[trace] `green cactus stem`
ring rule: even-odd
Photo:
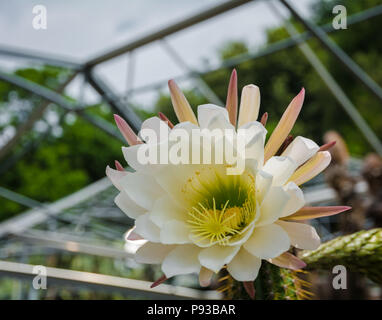
[[[304,271],[293,271],[288,269],[280,268],[265,261],[264,260],[258,276],[254,283],[256,300],[299,300],[311,298],[312,294],[306,289],[309,287],[309,283],[301,279],[299,274]],[[229,275],[227,271],[223,271],[225,272],[219,280],[221,284],[219,291],[223,292],[225,299],[242,300],[250,299],[250,297],[244,288],[243,283],[235,280]]]
[[[360,231],[349,235],[341,236],[323,244],[316,251],[303,251],[299,257],[307,263],[306,269],[313,270],[317,269],[326,270],[330,270],[337,265],[344,265],[349,271],[362,273],[370,279],[379,284],[382,284],[382,228]]]

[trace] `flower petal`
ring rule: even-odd
[[[289,180],[295,182],[298,186],[308,181],[313,178],[320,173],[330,164],[331,158],[330,152],[326,151],[319,152],[303,165],[299,168],[294,173]]]
[[[185,221],[188,216],[184,209],[179,206],[176,202],[172,200],[169,195],[164,195],[156,200],[150,213],[150,218],[158,227],[162,228],[164,224],[168,221],[173,220]]]
[[[139,235],[140,234],[135,233],[135,228],[136,228],[135,226],[131,228],[125,233],[124,237],[126,241],[130,241],[145,240],[144,238]]]
[[[290,197],[287,203],[283,209],[282,213],[279,217],[285,217],[290,215],[301,209],[304,206],[305,202],[304,195],[301,189],[293,182],[289,182],[285,187],[284,185],[284,189]]]
[[[183,122],[188,121],[192,123],[197,124],[197,120],[193,111],[190,105],[182,92],[173,80],[170,80],[168,83],[169,88],[173,107],[179,121],[179,122]]]
[[[141,215],[147,212],[148,211],[134,202],[126,192],[122,191],[116,196],[114,200],[115,204],[129,217],[133,219],[137,218]]]
[[[120,184],[122,188],[137,204],[146,209],[149,210],[151,209],[156,199],[163,195],[164,191],[156,181],[153,176],[146,174],[136,172],[126,176],[120,180]]]
[[[240,249],[240,246],[224,246],[216,245],[208,248],[202,249],[199,255],[199,260],[201,265],[217,273],[224,265],[230,262]]]
[[[222,119],[225,119],[227,124],[229,124],[229,118],[227,109],[224,108],[213,104],[206,104],[202,105],[198,105],[198,119],[199,125],[201,129],[208,128],[210,123],[214,118],[218,117]]]
[[[275,224],[272,224],[264,226],[255,228],[255,229],[252,235],[244,245],[244,247],[248,252],[257,257],[263,259],[269,259],[274,258],[278,256],[289,249],[290,245],[290,240],[287,233],[279,226]]]
[[[287,157],[273,156],[267,161],[262,170],[272,175],[273,179],[272,185],[277,186],[284,185],[294,172],[296,168],[296,164],[291,158]]]
[[[256,176],[256,181],[255,179],[257,193],[256,196],[260,204],[262,203],[272,184],[273,176],[266,172],[265,171],[259,170]]]
[[[278,150],[292,129],[302,107],[305,93],[303,88],[298,95],[293,99],[285,111],[283,115],[268,141],[265,148],[265,161],[272,157]]]
[[[226,108],[228,112],[229,116],[230,123],[234,126],[236,126],[237,117],[238,103],[238,99],[237,78],[237,73],[235,69],[234,68],[231,74],[229,85],[228,88],[226,103]]]
[[[281,221],[275,222],[280,226],[287,232],[290,239],[291,244],[295,247],[301,249],[314,250],[318,248],[320,244],[320,238],[317,233],[314,227],[307,224],[301,223]]]
[[[162,262],[171,250],[172,250],[176,247],[169,245],[165,245],[158,243],[147,242],[147,243],[140,247],[135,254],[135,258],[136,262],[140,263],[151,264],[157,264],[162,263]]]
[[[258,117],[260,104],[260,92],[259,87],[252,84],[245,86],[242,90],[239,113],[239,118],[238,125],[239,129],[242,125],[252,121],[256,121]]]
[[[182,244],[191,243],[191,240],[189,238],[190,229],[186,223],[176,220],[170,220],[172,221],[167,221],[163,226],[160,231],[160,241],[165,244]]]
[[[128,174],[130,173],[123,171],[113,169],[109,166],[107,166],[106,169],[106,174],[113,184],[119,191],[120,189],[121,191],[120,180]]]
[[[114,118],[118,128],[123,136],[130,146],[142,143],[142,142],[137,136],[132,129],[123,118],[116,114],[114,114]]]
[[[299,221],[303,220],[307,220],[334,215],[351,209],[351,207],[347,206],[328,206],[326,207],[304,207],[302,208],[298,211],[293,214],[286,217],[285,216],[285,220]]]
[[[212,276],[213,276],[214,272],[204,267],[202,267],[199,274],[199,282],[201,287],[206,287],[210,285]]]
[[[317,153],[319,146],[315,142],[311,140],[301,136],[297,136],[281,155],[283,156],[287,156],[296,162],[296,167],[298,167],[304,163]]]
[[[195,273],[199,273],[201,266],[198,259],[198,255],[200,250],[197,246],[193,245],[179,245],[168,254],[164,260],[162,264],[162,270],[168,278],[177,275],[182,274]]]
[[[306,265],[306,263],[298,258],[292,254],[288,252],[286,252],[275,258],[267,260],[271,263],[279,267],[283,268],[287,268],[293,270],[298,270],[304,268]]]
[[[157,143],[165,139],[168,139],[169,135],[169,133],[171,130],[167,124],[158,117],[152,117],[147,119],[142,123],[141,128],[140,134],[142,134],[145,132],[141,130],[151,130],[151,132],[153,132],[148,135],[147,136],[152,139],[152,135],[155,133],[154,141],[150,141],[150,139],[144,139],[146,143]]]
[[[160,229],[151,221],[149,212],[138,217],[135,221],[135,232],[144,238],[152,242],[160,242]]]
[[[256,224],[257,226],[261,226],[273,223],[275,221],[279,218],[282,213],[285,206],[289,202],[290,197],[286,191],[281,187],[276,186],[272,186],[269,190],[262,203],[260,208],[261,212],[260,218]]]
[[[261,259],[252,255],[248,251],[243,248],[241,248],[237,255],[233,259],[227,266],[228,271],[235,280],[240,281],[251,281],[255,280],[258,274],[259,270],[261,266]]]

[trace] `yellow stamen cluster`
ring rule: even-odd
[[[211,243],[217,242],[222,245],[226,245],[231,237],[241,232],[253,215],[254,209],[250,201],[246,202],[243,207],[232,207],[228,208],[229,201],[227,201],[221,210],[217,209],[215,200],[213,197],[213,209],[208,209],[202,204],[198,202],[198,207],[193,207],[192,211],[188,212],[190,218],[187,222],[191,225],[191,228],[199,242],[208,238]]]

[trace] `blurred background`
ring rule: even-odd
[[[382,2],[378,0],[320,0],[258,1],[178,0],[44,1],[14,0],[0,3],[0,299],[222,298],[223,294],[213,290],[218,287],[217,281],[209,288],[201,290],[195,276],[174,277],[166,286],[149,289],[149,283],[161,275],[159,267],[137,265],[132,258],[134,244],[124,243],[123,235],[133,222],[112,204],[117,192],[104,177],[106,165],[114,165],[114,159],[126,166],[121,151],[123,140],[113,122],[113,113],[121,114],[135,130],[144,119],[163,111],[171,121],[176,122],[167,87],[167,80],[175,79],[193,107],[209,102],[224,106],[229,77],[233,67],[238,71],[239,88],[252,82],[261,89],[261,112],[269,112],[267,128],[271,133],[291,99],[305,86],[306,96],[303,110],[292,134],[309,137],[322,144],[336,139],[337,145],[331,150],[334,161],[327,171],[304,187],[309,205],[351,205],[354,209],[348,216],[321,219],[314,224],[324,241],[352,232],[382,225],[382,108],[382,37]],[[352,275],[351,288],[342,294],[331,290],[332,273],[315,271],[309,276],[316,299],[347,299],[351,298],[380,299],[381,287],[359,275]],[[34,275],[31,264],[50,267],[47,290],[35,290],[32,285]],[[346,8],[346,30],[333,25],[333,8],[340,4]],[[46,8],[46,28],[36,28],[34,6]]]

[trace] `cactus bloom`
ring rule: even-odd
[[[119,164],[118,171],[107,167],[106,172],[111,181],[121,191],[115,199],[116,205],[131,218],[135,220],[135,227],[127,233],[127,241],[147,240],[134,254],[138,263],[160,264],[164,275],[155,285],[170,277],[182,274],[198,273],[201,286],[208,286],[212,275],[225,267],[234,279],[245,282],[255,280],[263,259],[278,266],[296,270],[306,266],[303,262],[287,251],[292,247],[311,250],[320,246],[320,239],[313,227],[304,222],[310,219],[335,214],[349,209],[349,207],[305,207],[304,195],[299,185],[311,179],[327,167],[330,161],[330,152],[320,151],[320,147],[313,141],[305,137],[287,138],[300,112],[304,98],[304,88],[292,101],[265,146],[266,131],[264,125],[266,120],[258,122],[260,95],[259,88],[253,85],[244,87],[237,122],[237,94],[236,73],[234,73],[230,83],[226,108],[209,104],[200,106],[196,117],[186,99],[174,82],[170,81],[169,86],[173,104],[180,123],[172,126],[164,115],[146,120],[141,127],[158,131],[159,124],[166,123],[167,130],[200,128],[207,129],[230,128],[235,132],[242,128],[249,130],[252,134],[250,139],[245,139],[244,170],[241,174],[226,174],[230,163],[152,165],[139,163],[136,156],[144,142],[133,134],[122,118],[116,116],[117,125],[131,146],[122,148],[125,159],[134,172],[122,171]],[[153,145],[163,145],[166,141],[159,139]]]

